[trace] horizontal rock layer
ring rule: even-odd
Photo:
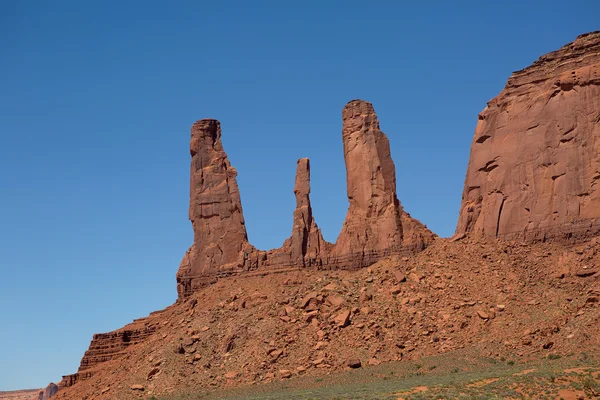
[[[121,357],[127,348],[142,342],[155,332],[157,326],[145,324],[146,318],[135,320],[132,324],[115,331],[107,333],[94,334],[90,345],[82,359],[77,373],[64,376],[59,386],[62,387],[69,387],[81,380],[85,380],[93,376],[93,370],[96,365]]]

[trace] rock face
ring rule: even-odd
[[[220,123],[215,120],[201,120],[192,125],[190,147],[192,159],[189,219],[193,222],[194,242],[183,258],[177,276],[179,299],[184,298],[222,276],[243,273],[281,271],[291,268],[309,267],[324,268],[357,268],[369,265],[388,255],[423,250],[436,236],[424,226],[404,212],[396,195],[395,167],[390,154],[389,141],[379,128],[377,117],[370,103],[356,100],[347,104],[342,113],[343,123],[342,135],[347,172],[348,196],[350,204],[346,220],[335,246],[325,241],[313,217],[310,199],[310,162],[305,158],[298,160],[294,191],[296,200],[291,237],[284,241],[282,247],[267,251],[257,250],[248,241],[235,169],[230,164],[222,146]]]
[[[333,259],[350,264],[355,267],[361,267],[371,264],[381,257],[406,248],[407,244],[404,240],[405,235],[411,239],[409,245],[420,251],[433,239],[433,234],[404,212],[396,194],[396,185],[395,166],[391,156],[389,141],[385,134],[380,130],[379,123],[373,107],[368,101],[355,100],[348,103],[342,111],[343,128],[342,135],[347,176],[347,196],[350,204],[344,224],[331,254]]]
[[[403,232],[401,218],[402,208],[396,194],[395,166],[391,156],[389,141],[380,129],[377,117],[371,103],[357,100],[347,103],[342,112],[343,127],[342,134],[347,177],[347,195],[350,204],[345,221],[332,253],[333,257],[357,253],[349,262],[360,264],[364,264],[363,258],[371,251],[398,248],[402,245]]]
[[[135,345],[144,341],[155,332],[157,326],[147,324],[147,318],[140,318],[132,323],[116,331],[105,333],[94,334],[90,345],[82,359],[77,373],[64,376],[62,380],[59,384],[59,387],[69,387],[81,380],[85,380],[93,376],[96,365],[121,357],[129,346]]]
[[[575,41],[556,51],[543,56],[531,66],[513,74],[502,92],[490,102],[480,115],[472,145],[456,234],[472,233],[483,236],[526,240],[567,239],[586,238],[600,233],[600,31],[579,36]]]
[[[48,400],[58,392],[58,387],[55,383],[50,383],[44,390],[39,392],[38,400]]]
[[[243,215],[239,190],[236,179],[236,170],[230,164],[221,142],[221,127],[218,121],[211,119],[205,119],[196,122],[191,129],[190,153],[192,158],[190,176],[190,197],[189,218],[192,223],[194,234],[194,242],[184,257],[177,274],[178,289],[179,297],[191,293],[211,280],[219,271],[240,267],[244,263],[243,250],[249,246]]]
[[[320,257],[322,252],[326,250],[326,245],[321,233],[312,215],[312,209],[310,201],[310,163],[307,157],[297,160],[297,167],[294,191],[296,199],[296,208],[294,212],[294,218],[292,235],[290,239],[291,257],[292,262],[302,266],[318,264],[321,263]]]
[[[301,267],[312,266],[321,266],[323,262],[322,257],[328,250],[331,244],[325,241],[313,217],[310,199],[310,163],[308,158],[302,158],[297,161],[297,166],[294,190],[296,201],[296,206],[293,216],[293,225],[291,237],[285,241],[283,247],[273,251],[266,257],[270,264],[277,264],[277,258],[281,265],[292,265]]]

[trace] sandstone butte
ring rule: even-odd
[[[458,253],[451,241],[439,239],[422,224],[404,211],[396,195],[396,177],[387,137],[381,132],[375,111],[370,103],[359,100],[350,101],[342,111],[342,137],[347,176],[348,213],[335,244],[324,241],[313,215],[310,200],[310,164],[308,159],[298,159],[294,191],[296,199],[291,236],[277,249],[267,251],[255,249],[248,241],[235,169],[231,165],[222,146],[220,122],[210,119],[200,120],[191,127],[190,217],[195,240],[184,256],[177,274],[178,301],[175,305],[134,322],[119,330],[94,336],[76,374],[64,376],[60,386],[61,398],[69,398],[70,387],[93,377],[103,363],[121,359],[129,347],[136,348],[160,333],[163,340],[170,335],[164,329],[174,329],[174,321],[158,323],[162,314],[186,315],[178,325],[191,326],[199,294],[221,278],[233,275],[238,279],[254,279],[269,272],[336,270],[359,270],[380,260],[401,260],[413,268],[395,272],[391,294],[410,296],[409,289],[428,278],[418,271],[419,263],[430,263],[435,268],[442,264],[430,260],[439,259],[450,265],[464,254],[464,268],[480,269],[479,265],[468,266],[469,253],[481,257],[482,247],[475,241],[490,239],[516,239],[527,242],[545,241],[549,244],[590,240],[600,233],[600,31],[580,36],[572,43],[542,57],[531,66],[513,74],[502,92],[490,102],[480,115],[472,145],[455,239],[468,238]],[[333,295],[324,303],[322,295],[311,291],[299,305],[306,313],[306,320],[325,330],[326,324],[318,325],[318,309],[325,304],[335,307],[333,316],[348,313],[343,299]],[[522,258],[509,259],[511,252],[518,253],[520,247],[498,240],[496,254],[508,266],[518,265],[525,257],[536,257],[526,251]],[[260,297],[251,297],[238,307],[235,295],[229,303],[233,310],[247,309],[252,301],[262,301]],[[579,266],[576,253],[558,257],[558,264]],[[279,319],[292,323],[295,308],[288,304]],[[223,343],[228,354],[233,347],[235,334],[228,334]],[[449,288],[458,292],[462,287],[437,283],[434,288],[442,293]],[[364,305],[374,297],[361,289],[361,296],[353,296]],[[597,239],[585,250],[590,252],[589,261],[597,257]],[[420,304],[421,297],[406,297],[401,306]],[[478,309],[479,319],[492,320],[494,313]],[[381,311],[364,307],[353,309],[361,315]],[[598,273],[593,269],[572,273],[584,277]],[[546,262],[542,256],[530,265],[533,270]],[[341,290],[339,284],[330,284],[322,290]],[[186,354],[185,343],[176,348],[176,353]],[[463,279],[463,288],[473,280],[456,272]],[[428,342],[420,342],[421,335],[418,331],[414,340],[426,347]],[[405,288],[398,285],[408,278],[411,283]],[[283,352],[272,350],[268,354],[280,357]],[[196,342],[196,334],[189,339],[188,347]],[[157,366],[147,375],[150,380],[156,373]],[[518,270],[502,279],[519,276]],[[466,300],[460,307],[477,304]],[[210,328],[204,325],[198,332],[205,332]],[[587,293],[600,293],[592,287]],[[390,329],[398,329],[399,325],[390,324]],[[413,334],[409,327],[404,336]],[[467,247],[474,239],[476,246]],[[487,252],[482,259],[491,259]],[[365,282],[374,282],[370,275]]]
[[[595,32],[578,36],[575,41],[539,58],[533,65],[512,74],[502,92],[489,102],[480,114],[473,139],[456,234],[472,233],[489,237],[533,241],[579,237],[585,238],[600,233],[600,32]]]
[[[178,297],[183,298],[221,277],[235,274],[283,270],[303,267],[353,269],[367,266],[390,254],[410,254],[423,249],[437,237],[422,224],[404,211],[396,195],[396,176],[388,139],[381,130],[373,106],[365,101],[355,100],[348,103],[342,111],[342,137],[347,175],[347,193],[350,205],[342,230],[335,244],[325,242],[313,217],[310,201],[310,166],[308,158],[298,160],[294,192],[296,196],[296,208],[293,214],[292,236],[278,249],[266,251],[258,250],[248,242],[239,189],[236,179],[237,172],[230,164],[221,142],[221,129],[219,121],[208,119],[197,121],[191,128],[190,152],[192,156],[190,178],[190,199],[189,216],[194,230],[194,242],[184,256],[177,274]]]

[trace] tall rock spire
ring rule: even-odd
[[[419,222],[404,212],[396,196],[395,166],[391,158],[388,138],[381,132],[372,104],[355,99],[343,109],[343,142],[347,173],[349,208],[345,223],[335,245],[325,241],[314,219],[310,201],[310,162],[305,158],[298,160],[294,190],[296,200],[291,237],[285,240],[282,247],[267,251],[257,250],[248,241],[235,169],[230,164],[221,142],[220,122],[210,119],[201,120],[192,125],[190,148],[192,158],[190,180],[190,199],[189,218],[193,224],[194,242],[184,256],[177,273],[177,288],[180,300],[222,276],[251,272],[260,269],[263,274],[269,270],[280,271],[301,267],[357,268],[369,265],[388,255],[400,252],[421,250],[434,239],[435,235]]]
[[[228,270],[242,267],[244,263],[242,251],[248,244],[239,190],[236,179],[236,170],[230,164],[221,142],[221,130],[219,121],[211,119],[205,119],[196,122],[191,129],[190,153],[192,157],[190,177],[190,195],[189,218],[192,222],[194,234],[194,243],[186,253],[177,274],[178,292],[180,296],[190,293],[202,286],[221,270]]]
[[[340,234],[331,253],[332,259],[345,260],[349,267],[359,267],[368,265],[383,255],[398,251],[403,245],[404,230],[402,221],[404,213],[396,194],[396,185],[395,166],[391,157],[389,141],[384,133],[380,130],[379,123],[372,104],[361,100],[355,100],[348,103],[342,111],[343,128],[342,135],[347,176],[347,192],[349,203],[347,215]],[[434,235],[418,223],[418,227],[428,237],[424,239],[419,232],[416,236],[415,241],[428,242]],[[412,231],[409,236],[414,236]]]
[[[291,257],[291,261],[301,265],[321,264],[321,253],[325,246],[325,242],[312,214],[312,209],[310,201],[310,163],[308,158],[302,158],[297,161],[296,177],[295,181],[294,192],[296,199],[296,208],[294,212],[294,217],[292,233],[290,240]]]

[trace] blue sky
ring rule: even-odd
[[[409,1],[254,1],[185,2],[125,1],[88,2],[0,1],[0,390],[39,387],[75,371],[93,333],[109,331],[172,303],[176,297],[175,272],[193,236],[188,218],[189,126],[199,118],[216,118],[222,121],[224,147],[237,171],[250,242],[262,249],[278,247],[290,233],[294,203],[293,189],[296,158],[311,158],[313,210],[327,240],[335,241],[347,209],[341,134],[341,108],[350,100],[358,98],[371,101],[390,140],[397,171],[398,195],[406,210],[443,237],[451,235],[455,227],[471,141],[478,114],[503,87],[511,72],[525,67],[541,55],[574,40],[577,34],[599,29],[600,2],[596,0],[549,1]]]

